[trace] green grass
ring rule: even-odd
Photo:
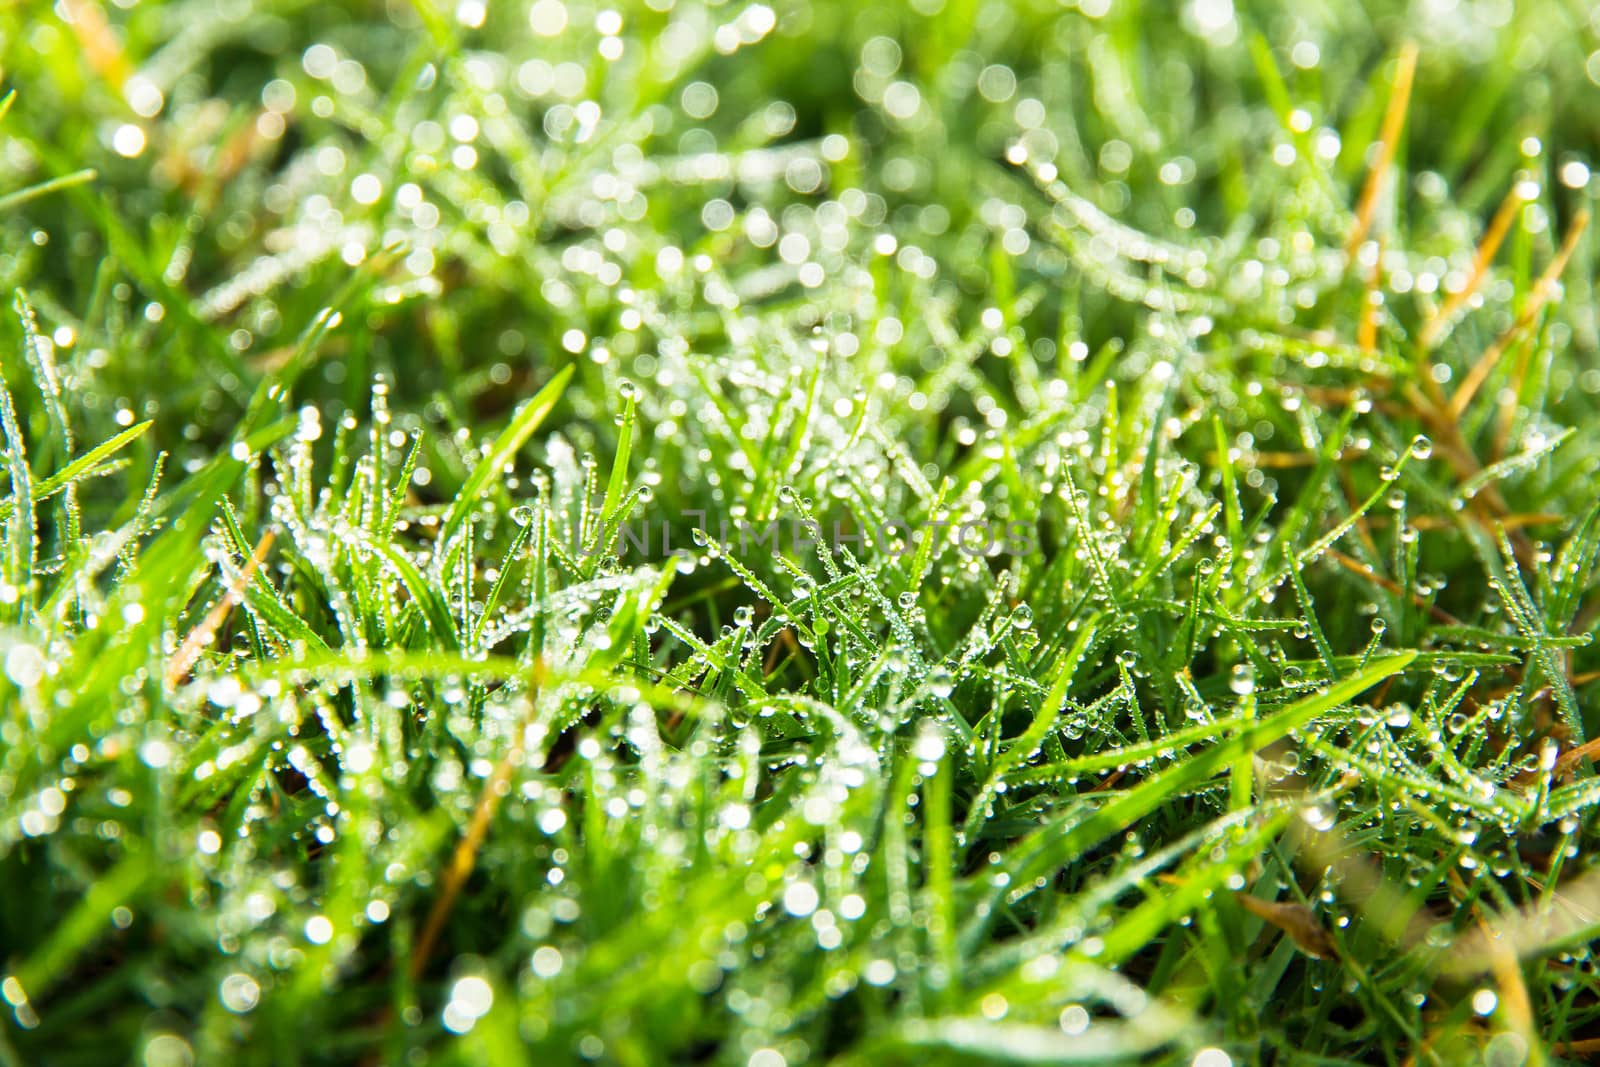
[[[1600,1037],[1600,875],[1590,858],[1600,787],[1585,741],[1600,732],[1600,327],[1589,151],[1600,134],[1600,23],[1575,3],[1296,4],[912,0],[908,3],[368,4],[25,1],[0,12],[0,283],[0,486],[0,1064],[838,1063],[1550,1064]]]

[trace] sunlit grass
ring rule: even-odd
[[[74,1],[0,9],[0,272],[8,292],[0,389],[0,994],[0,1063],[1035,1063],[1543,1063],[1594,1049],[1600,981],[1590,949],[1600,888],[1592,863],[1600,534],[1600,339],[1593,297],[1597,28],[1570,4],[1285,7],[1228,3],[671,4],[237,5]]]

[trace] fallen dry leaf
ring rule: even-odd
[[[1238,893],[1235,897],[1246,910],[1285,933],[1301,951],[1315,958],[1322,959],[1337,958],[1337,947],[1328,931],[1318,920],[1309,907],[1295,902],[1266,901],[1245,893]]]

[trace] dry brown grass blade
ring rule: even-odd
[[[1490,346],[1473,366],[1449,401],[1448,412],[1451,418],[1458,419],[1510,346],[1535,320],[1553,294],[1557,282],[1589,222],[1588,210],[1581,210],[1574,219],[1559,251],[1536,283],[1525,307],[1514,324]]]
[[[1459,479],[1465,482],[1477,477],[1484,470],[1477,456],[1462,435],[1458,421],[1449,415],[1447,402],[1441,396],[1438,385],[1430,375],[1424,375],[1423,379],[1429,388],[1427,397],[1412,383],[1408,383],[1403,391],[1413,410],[1423,418],[1434,434],[1435,453],[1448,464]],[[1496,485],[1491,482],[1482,487],[1469,503],[1465,516],[1492,529],[1501,517],[1510,514],[1510,508]],[[1532,569],[1535,552],[1531,541],[1520,528],[1506,527],[1519,563]]]
[[[1554,1043],[1551,1047],[1551,1052],[1556,1055],[1565,1056],[1589,1056],[1600,1055],[1600,1038],[1591,1038],[1574,1041]]]
[[[197,209],[208,210],[214,205],[222,189],[253,159],[273,149],[275,142],[265,137],[259,132],[256,120],[265,110],[256,110],[248,121],[242,122],[224,141],[208,145],[203,164],[196,162],[189,147],[176,140],[170,140],[160,157],[159,166],[162,174],[193,198]]]
[[[1325,550],[1330,558],[1349,571],[1377,585],[1393,595],[1404,595],[1405,591],[1399,584],[1373,570],[1363,562],[1332,548]],[[1437,620],[1448,625],[1461,625],[1460,621],[1448,612],[1430,603],[1424,598],[1414,592],[1410,596],[1416,606],[1426,609]]]
[[[1490,949],[1491,971],[1500,990],[1499,1004],[1511,1029],[1520,1034],[1531,1048],[1542,1044],[1535,1026],[1533,1008],[1517,957],[1504,942],[1491,938],[1488,924],[1480,917],[1479,926]],[[1531,1063],[1542,1062],[1541,1056],[1524,1061]]]
[[[63,0],[63,7],[73,34],[82,50],[85,63],[116,92],[121,93],[133,72],[120,41],[110,26],[100,5],[94,0]]]
[[[1399,53],[1396,72],[1390,97],[1381,127],[1378,156],[1372,166],[1357,206],[1354,225],[1345,246],[1346,256],[1353,256],[1368,234],[1378,201],[1392,164],[1406,116],[1419,52],[1416,43],[1406,42]]]
[[[169,662],[165,676],[168,686],[176,686],[184,680],[204,649],[214,638],[217,631],[242,596],[244,590],[264,561],[274,539],[274,534],[269,530],[260,540],[246,564],[218,602],[187,636]]]
[[[1561,778],[1574,767],[1586,759],[1591,759],[1600,753],[1600,737],[1563,752],[1557,760],[1550,776],[1555,779]],[[1585,677],[1581,675],[1570,679],[1570,684],[1577,685],[1583,683]]]
[[[1308,451],[1291,452],[1287,451],[1260,451],[1248,456],[1232,460],[1238,465],[1261,469],[1285,469],[1302,468],[1314,466],[1320,457],[1316,453]],[[1219,462],[1219,454],[1215,452],[1206,453],[1207,462]]]
[[[435,946],[463,886],[474,870],[478,856],[502,797],[508,789],[512,775],[522,763],[525,755],[524,741],[527,722],[518,724],[509,749],[485,782],[466,830],[442,873],[439,892],[414,945],[409,967],[409,975],[414,982],[424,973]],[[532,672],[528,702],[528,716],[533,714],[543,675],[542,666],[536,662]]]
[[[1498,516],[1495,521],[1508,530],[1520,530],[1531,526],[1560,525],[1568,521],[1568,516],[1552,513],[1523,513]],[[1451,528],[1457,524],[1452,519],[1444,516],[1417,516],[1410,524],[1422,531]],[[1382,522],[1374,519],[1373,526],[1382,526]]]
[[[785,627],[776,636],[764,662],[763,669],[764,676],[770,676],[783,660],[782,654],[786,651],[791,655],[799,656],[801,649],[791,628]]]
[[[1568,520],[1568,516],[1554,513],[1523,513],[1495,517],[1494,522],[1510,531],[1536,526],[1564,525]],[[1459,528],[1460,519],[1453,515],[1419,515],[1407,517],[1406,524],[1421,532]],[[1394,526],[1394,520],[1388,516],[1378,515],[1365,517],[1367,527],[1376,530],[1386,529]]]
[[[1445,973],[1462,976],[1492,972],[1501,953],[1507,953],[1515,959],[1536,957],[1576,938],[1585,937],[1600,924],[1600,873],[1585,873],[1550,891],[1545,898],[1490,920],[1486,928],[1459,939],[1449,952]]]
[[[1444,304],[1424,325],[1419,336],[1419,343],[1424,350],[1430,349],[1453,327],[1456,316],[1481,286],[1486,277],[1489,266],[1508,233],[1520,210],[1528,201],[1519,182],[1505,197],[1478,245],[1470,273],[1464,286],[1448,298]]]
[[[1502,975],[1502,968],[1515,968],[1517,961],[1543,955],[1600,925],[1595,908],[1600,904],[1600,874],[1590,873],[1574,878],[1539,901],[1477,923],[1478,927],[1451,938],[1440,959],[1440,974],[1459,980],[1486,974]],[[1296,829],[1295,842],[1315,871],[1336,871],[1342,896],[1363,914],[1375,933],[1405,952],[1436,941],[1438,933],[1448,931],[1452,921],[1418,905],[1385,877],[1379,864],[1356,851],[1337,828],[1315,833]],[[1459,876],[1447,879],[1459,906],[1470,894]],[[1516,997],[1516,986],[1507,976],[1501,985]],[[1508,1014],[1516,1018],[1517,1005],[1508,1005]],[[1531,1006],[1527,1018],[1531,1034]]]

